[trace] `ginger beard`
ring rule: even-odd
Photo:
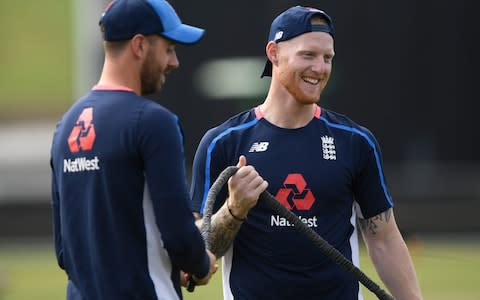
[[[312,104],[318,102],[321,94],[323,91],[327,83],[329,78],[329,74],[325,74],[321,75],[313,73],[307,69],[308,70],[300,71],[288,69],[280,72],[278,79],[283,87],[290,93],[295,100],[303,104]]]

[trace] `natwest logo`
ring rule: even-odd
[[[83,110],[78,119],[68,138],[68,143],[70,151],[74,153],[81,151],[88,151],[92,149],[96,136],[95,130],[93,122],[93,107],[88,107]]]
[[[99,159],[96,155],[93,159],[88,159],[84,157],[80,157],[72,160],[73,159],[64,159],[64,167],[63,169],[64,173],[74,173],[78,172],[91,171],[100,170]]]
[[[293,173],[288,175],[284,181],[284,187],[279,189],[276,196],[280,203],[290,210],[294,209],[301,210],[309,210],[312,206],[315,201],[315,198],[311,190],[307,188],[307,184],[302,174],[297,173]]]

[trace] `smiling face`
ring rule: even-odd
[[[276,58],[273,64],[273,73],[272,80],[275,80],[288,91],[296,101],[305,104],[310,104],[315,103],[319,100],[320,96],[326,85],[330,76],[332,68],[332,62],[334,54],[334,44],[332,36],[328,33],[322,32],[309,32],[296,37],[292,39],[275,44],[276,48]],[[315,21],[321,22],[323,20],[319,19]]]

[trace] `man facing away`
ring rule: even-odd
[[[313,8],[295,6],[281,13],[272,23],[266,48],[267,62],[262,76],[271,76],[271,83],[265,101],[257,107],[239,114],[207,132],[202,139],[195,155],[191,190],[195,217],[200,220],[204,207],[208,188],[224,168],[237,164],[240,168],[219,195],[212,218],[212,251],[218,257],[223,256],[224,299],[362,299],[359,283],[351,275],[328,258],[310,241],[296,232],[286,220],[257,200],[260,193],[266,188],[287,208],[298,215],[300,219],[358,266],[359,260],[356,220],[358,219],[369,254],[381,279],[396,299],[421,299],[421,294],[409,252],[396,224],[392,208],[393,202],[388,190],[383,172],[380,149],[372,133],[345,116],[321,107],[317,104],[330,76],[334,54],[334,30],[331,18],[323,11]]]
[[[182,299],[181,284],[186,282],[186,274],[190,274],[198,285],[206,284],[217,268],[215,256],[205,249],[204,242],[189,209],[189,197],[184,168],[183,136],[177,117],[162,106],[142,96],[159,91],[165,82],[167,74],[179,66],[175,48],[177,44],[195,44],[203,35],[203,29],[183,24],[170,4],[163,0],[117,0],[109,3],[99,22],[104,39],[105,61],[99,82],[90,92],[76,102],[65,114],[57,125],[51,149],[53,216],[55,247],[58,264],[68,275],[67,299],[98,299]]]

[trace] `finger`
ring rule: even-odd
[[[244,166],[239,169],[229,180],[229,184],[234,182],[234,185],[238,187],[249,184],[258,174],[252,166],[248,165],[249,166]]]
[[[247,188],[249,197],[250,198],[257,200],[260,194],[267,189],[268,185],[268,182],[262,179],[264,178],[261,177],[257,177],[254,181],[253,180]]]
[[[257,191],[259,195],[268,188],[268,184],[269,185],[267,181],[263,180],[261,184],[256,188],[256,192]]]
[[[261,190],[260,192],[264,190],[268,187],[268,182],[265,180],[260,176],[259,176],[255,178],[253,182],[252,180],[251,187],[256,190]]]
[[[237,164],[237,168],[238,166],[239,168],[246,165],[247,164],[246,157],[243,155],[242,154],[239,158],[239,160]]]
[[[246,182],[252,181],[255,177],[259,176],[258,172],[256,170],[253,166],[249,165],[245,165],[238,170],[237,173],[231,177],[244,178],[249,180]]]
[[[182,272],[181,271],[180,277],[180,281],[182,286],[187,287],[187,285],[189,278],[189,274]]]

